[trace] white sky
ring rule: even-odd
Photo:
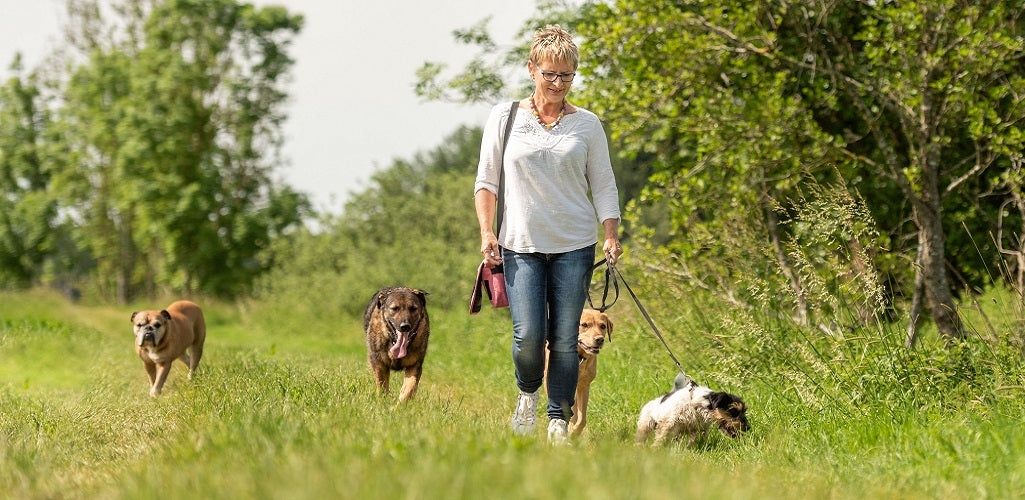
[[[372,172],[389,166],[395,158],[410,158],[417,152],[431,150],[461,124],[482,125],[491,104],[471,106],[445,103],[423,103],[414,94],[415,70],[426,61],[447,62],[451,70],[462,67],[475,53],[475,49],[457,44],[451,34],[454,29],[466,28],[490,15],[489,31],[498,44],[505,46],[518,42],[513,36],[535,9],[534,0],[378,0],[356,2],[352,0],[256,0],[258,5],[279,4],[305,17],[305,26],[290,50],[297,63],[293,67],[283,155],[288,163],[280,172],[286,182],[311,196],[317,210],[339,213],[348,194],[365,188]],[[35,68],[47,52],[63,43],[60,26],[65,22],[64,0],[0,0],[0,76],[6,78],[15,53],[21,51],[25,69]]]

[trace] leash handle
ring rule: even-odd
[[[587,292],[587,298],[588,304],[591,308],[603,313],[608,309],[612,307],[619,298],[619,285],[614,272],[611,271],[612,267],[610,263],[605,272],[605,282],[602,295],[602,303],[600,307],[595,307],[591,299],[589,286],[584,285]],[[592,265],[592,272],[608,262],[607,259],[603,259]],[[607,303],[610,287],[610,281],[615,293],[615,295],[611,303]]]

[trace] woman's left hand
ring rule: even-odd
[[[621,246],[620,241],[616,238],[607,238],[604,243],[603,248],[603,252],[611,265],[616,265],[619,257],[623,254],[623,250]]]

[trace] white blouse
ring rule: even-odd
[[[597,116],[592,112],[579,108],[573,113],[563,116],[558,126],[550,131],[538,123],[529,110],[518,108],[504,157],[505,187],[503,226],[497,236],[500,246],[519,253],[563,253],[597,243],[597,224],[604,220],[620,218],[619,199],[605,133]],[[484,188],[498,195],[499,173],[495,161],[501,150],[501,142],[512,101],[494,106],[485,125],[474,192]]]

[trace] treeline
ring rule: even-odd
[[[479,234],[473,207],[473,187],[482,133],[480,127],[459,127],[432,150],[420,153],[409,159],[398,159],[372,176],[363,191],[351,194],[340,215],[322,215],[315,232],[305,228],[286,238],[279,238],[273,250],[277,255],[287,255],[256,287],[255,295],[290,311],[302,310],[304,317],[329,317],[339,309],[359,318],[373,293],[381,287],[398,285],[422,288],[429,293],[428,301],[435,307],[466,307],[474,272],[480,261]]]
[[[836,333],[877,320],[910,319],[907,343],[914,343],[922,317],[929,317],[947,340],[967,334],[957,307],[991,286],[1009,289],[1016,295],[1019,318],[1025,317],[1025,201],[1022,197],[1025,105],[1025,6],[1009,0],[919,2],[778,1],[742,2],[622,0],[571,5],[541,1],[539,15],[524,26],[525,34],[548,22],[569,26],[581,46],[582,60],[570,99],[606,121],[626,210],[627,257],[635,277],[674,297],[698,295]],[[287,49],[302,20],[278,8],[259,8],[225,1],[127,1],[115,24],[99,23],[98,9],[76,1],[74,63],[16,76],[0,88],[0,274],[3,284],[93,283],[98,292],[127,301],[135,294],[167,291],[272,297],[290,307],[345,309],[357,314],[375,287],[402,284],[427,288],[435,305],[461,306],[479,254],[471,191],[478,154],[480,129],[459,128],[437,148],[377,172],[365,190],[352,196],[340,215],[311,214],[304,196],[271,183],[284,95],[278,82],[291,64]],[[529,46],[499,49],[481,23],[455,36],[482,49],[479,57],[452,76],[439,64],[425,63],[416,89],[426,98],[497,102],[530,92],[506,81],[522,72]],[[301,219],[319,215],[319,232],[300,227]]]
[[[907,344],[915,341],[919,318],[930,316],[943,336],[951,341],[967,334],[958,312],[958,301],[997,283],[1014,289],[1021,315],[1025,250],[1025,205],[1022,199],[1025,102],[1025,5],[1015,0],[903,2],[877,1],[763,1],[755,2],[620,0],[569,6],[562,2],[543,2],[541,14],[525,26],[526,34],[551,21],[569,27],[580,43],[582,59],[571,100],[598,113],[628,161],[651,174],[643,191],[627,208],[632,255],[679,291],[703,290],[739,307],[772,312],[836,333],[838,321],[854,327],[875,319],[910,316]],[[442,64],[426,63],[419,73],[418,93],[427,98],[492,101],[509,92],[501,77],[511,62],[523,67],[529,46],[498,51],[483,23],[456,34],[459,40],[480,46],[480,57],[453,76],[445,76]]]
[[[0,286],[35,286],[84,287],[99,296],[125,302],[137,296],[171,292],[235,296],[248,292],[254,280],[275,263],[268,250],[273,240],[300,224],[310,205],[303,195],[275,181],[285,96],[282,80],[293,64],[288,47],[302,25],[302,18],[276,6],[260,7],[231,0],[126,0],[113,4],[91,0],[69,0],[68,45],[36,69],[26,72],[16,56],[11,68],[13,76],[0,87]]]

